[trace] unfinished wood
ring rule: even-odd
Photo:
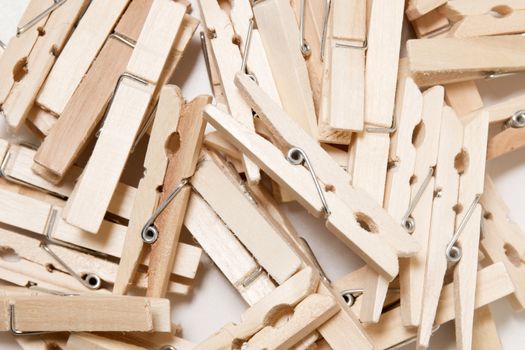
[[[64,217],[67,222],[91,233],[96,233],[99,229],[110,201],[120,177],[136,135],[146,111],[153,92],[153,86],[127,78],[121,81],[115,95],[94,150],[72,194],[69,198],[64,213]]]
[[[140,256],[143,249],[143,242],[141,236],[141,232],[145,224],[149,219],[159,202],[160,196],[158,189],[162,187],[169,159],[167,147],[173,134],[176,133],[179,119],[184,101],[180,89],[174,86],[165,86],[161,93],[152,129],[144,162],[144,177],[140,180],[134,200],[133,209],[128,226],[120,260],[118,276],[113,290],[113,294],[125,294],[140,262]]]
[[[247,71],[255,76],[260,87],[278,104],[282,105],[266,54],[258,28],[252,28],[251,38],[246,65],[247,65]],[[250,24],[250,20],[255,21],[251,7],[251,3],[247,0],[233,2],[230,12],[230,19],[236,34],[240,39],[239,48],[243,57],[246,55],[245,48]]]
[[[366,0],[337,0],[332,4],[333,12],[331,37],[331,58],[330,101],[329,126],[335,129],[357,131],[362,131],[364,126],[365,74],[365,52],[364,48],[366,41]]]
[[[216,333],[196,346],[194,350],[201,349],[229,349],[233,346],[233,342],[237,340],[246,340],[262,329],[268,324],[268,320],[275,316],[275,312],[279,312],[279,306],[286,305],[293,308],[303,300],[314,293],[317,288],[319,281],[319,276],[310,268],[306,268],[298,272],[268,295],[242,313],[238,324],[229,323]]]
[[[448,19],[436,9],[412,21],[412,26],[418,38],[422,38],[427,37],[427,38],[441,36],[446,35],[451,26]]]
[[[390,215],[400,224],[411,202],[411,187],[410,183],[414,170],[416,159],[416,148],[412,141],[416,126],[420,123],[423,105],[423,96],[411,78],[407,78],[399,85],[396,106],[395,117],[397,128],[391,139],[389,162],[394,165],[388,170],[384,206]],[[367,268],[364,278],[364,289],[360,314],[360,320],[366,323],[375,322],[379,320],[387,293],[389,283],[383,278]]]
[[[517,111],[525,109],[525,93],[512,98],[506,99],[501,102],[485,107],[485,111],[489,112],[489,123],[493,126],[498,126],[503,127],[502,122],[506,121]]]
[[[12,87],[15,83],[15,73],[19,74],[27,71],[27,60],[38,38],[40,37],[38,27],[44,27],[49,17],[49,14],[43,18],[30,29],[18,36],[13,36],[9,41],[5,50],[0,59],[0,76],[2,76],[0,83],[0,104],[4,103]],[[18,24],[19,27],[24,25],[55,3],[53,0],[31,0],[28,4]]]
[[[423,40],[409,40],[407,43],[410,71],[418,85],[425,86],[486,78],[490,74],[519,72],[525,70],[525,65],[522,58],[525,53],[525,37],[520,35],[507,35],[505,36],[498,36],[467,38],[438,38]]]
[[[455,111],[460,117],[464,116],[478,109],[483,108],[483,102],[476,85],[475,81],[465,81],[445,85],[445,100]]]
[[[194,348],[195,344],[185,339],[176,336],[171,333],[179,331],[179,327],[173,324],[172,328],[172,332],[168,333],[156,333],[153,338],[150,333],[141,333],[137,332],[131,333],[113,333],[109,336],[115,339],[121,339],[124,341],[131,341],[138,346],[142,346],[148,349],[157,349],[163,347],[161,346],[170,345],[174,346],[177,350],[191,350]]]
[[[45,35],[40,37],[36,42],[27,59],[27,74],[20,80],[15,83],[12,88],[2,107],[6,117],[7,124],[12,128],[18,130],[25,120],[31,110],[38,93],[48,74],[56,60],[57,56],[67,40],[78,18],[87,4],[87,0],[74,0],[66,2],[51,13],[45,27]]]
[[[400,50],[404,4],[404,0],[379,0],[372,2],[369,27],[365,82],[366,87],[365,100],[365,121],[368,125],[391,127],[393,117]]]
[[[448,264],[445,254],[445,248],[452,238],[455,228],[455,216],[454,207],[457,203],[457,197],[459,186],[459,176],[458,171],[455,167],[455,159],[461,153],[463,142],[463,127],[453,110],[449,107],[444,107],[441,126],[441,130],[434,188],[441,194],[433,198],[430,228],[426,261],[425,275],[423,287],[423,297],[417,344],[422,347],[428,347],[429,341],[432,331],[440,294]]]
[[[152,83],[157,83],[170,53],[175,42],[175,38],[182,24],[183,18],[187,8],[181,3],[175,2],[168,0],[154,0],[145,22],[144,27],[139,36],[132,55],[129,60],[127,71]]]
[[[481,206],[477,203],[473,213],[466,223],[458,241],[462,254],[461,258],[454,270],[456,325],[456,344],[459,349],[472,349],[472,332],[475,295],[476,291],[473,287],[476,282],[481,219]],[[464,122],[464,131],[462,152],[468,156],[468,163],[466,162],[464,171],[460,177],[458,201],[464,210],[458,214],[456,221],[456,231],[477,196],[483,193],[488,125],[488,112],[479,112],[471,119]]]
[[[39,148],[34,160],[38,164],[52,172],[60,181],[76,160],[78,156],[87,144],[93,132],[103,116],[105,108],[112,95],[119,78],[125,70],[133,49],[117,39],[109,37],[102,49],[70,99],[59,119]],[[115,31],[136,41],[146,19],[152,0],[133,0],[116,27]],[[69,147],[64,147],[65,143]]]
[[[487,159],[490,160],[498,157],[518,149],[522,148],[525,144],[525,129],[508,128],[504,131],[489,139],[487,151]]]
[[[22,331],[142,331],[168,331],[172,328],[170,322],[154,326],[153,321],[153,302],[146,298],[133,297],[85,296],[64,297],[56,296],[42,296],[31,296],[3,297],[4,302],[14,305],[15,319],[15,329]],[[155,311],[165,313],[169,311],[169,300],[163,300],[163,309],[156,306]],[[4,308],[2,317],[5,321],[9,316],[9,310]],[[82,318],[75,317],[75,321],[71,322],[71,318],[80,313]]]
[[[204,115],[214,127],[230,137],[231,141],[249,155],[272,179],[297,196],[299,202],[314,215],[320,215],[322,211],[322,204],[309,172],[304,167],[291,165],[283,156],[281,152],[271,144],[259,136],[252,133],[236,122],[231,117],[212,106],[207,106],[204,111]],[[397,273],[396,254],[384,240],[376,235],[370,235],[359,225],[358,220],[365,222],[372,218],[365,214],[357,212],[354,213],[356,221],[347,221],[349,207],[331,192],[324,192],[332,214],[328,217],[327,228],[376,269],[390,278],[394,277]],[[378,232],[377,227],[373,226],[368,229]]]
[[[199,159],[199,168],[192,180],[193,187],[216,212],[267,272],[280,284],[284,282],[300,268],[301,263],[295,253],[281,237],[279,233],[261,214],[256,204],[251,201],[246,190],[239,181],[229,175],[225,165],[213,160],[208,155]],[[244,213],[240,218],[239,212]]]
[[[284,110],[293,117],[296,122],[312,137],[317,138],[317,128],[316,115],[306,65],[300,51],[300,34],[291,8],[287,0],[271,0],[254,4],[253,9],[259,31],[283,106]]]
[[[237,289],[243,298],[249,305],[253,305],[272,291],[275,287],[268,275],[263,271],[257,279],[250,283],[245,283],[248,277],[252,276],[261,268],[252,256],[238,240],[226,225],[206,202],[197,193],[192,193],[188,206],[185,221],[185,225],[191,233],[233,286]]]
[[[0,210],[0,222],[33,232],[41,233],[45,232],[47,222],[51,209],[51,205],[29,197],[19,195],[3,189],[0,189],[0,201],[4,203],[2,212]]]
[[[57,117],[35,105],[34,105],[29,113],[27,118],[26,123],[30,125],[38,131],[44,137],[48,135],[50,131],[57,122]]]
[[[185,181],[193,176],[196,168],[206,125],[202,116],[202,110],[206,104],[211,103],[211,96],[200,96],[183,106],[177,128],[178,142],[177,149],[169,158],[163,184],[163,190],[160,200],[161,204]],[[191,190],[188,186],[184,186],[177,195],[163,211],[155,221],[160,234],[157,240],[152,246],[148,275],[148,296],[164,296],[173,264],[175,260],[175,254]]]
[[[420,244],[421,248],[412,258],[400,260],[400,267],[401,309],[404,325],[409,326],[418,326],[420,322],[421,307],[424,295],[421,287],[424,282],[425,269],[431,220],[432,202],[434,194],[434,173],[438,155],[444,93],[443,87],[437,86],[427,90],[423,94],[423,105],[421,122],[418,133],[414,135],[413,140],[416,151],[416,156],[414,168],[414,175],[411,179],[411,203],[417,195],[432,170],[432,175],[411,215],[415,223],[415,227],[412,237],[416,238]]]
[[[525,307],[525,280],[523,272],[524,265],[520,263],[519,257],[525,252],[525,239],[521,227],[509,219],[510,211],[499,194],[492,180],[488,177],[485,178],[484,191],[481,201],[484,211],[482,222],[483,234],[481,242],[481,249],[487,259],[493,263],[502,262],[505,266],[515,286],[515,291],[509,299],[514,309],[521,310]]]
[[[108,3],[102,0],[92,1],[73,32],[49,74],[36,100],[38,104],[58,115],[62,114],[67,103],[87,71],[123,12],[130,1],[126,0],[119,0]]]
[[[238,46],[233,42],[234,32],[234,28],[229,18],[227,13],[222,10],[216,0],[200,0],[199,4],[204,23],[209,33],[212,33],[210,41],[213,53],[213,57],[215,62],[227,102],[229,111],[236,119],[254,130],[252,111],[242,98],[233,82],[234,76],[240,69],[242,61],[242,57]],[[248,180],[253,183],[258,183],[260,179],[259,169],[245,156],[243,156],[243,163]],[[245,22],[249,18],[243,18]]]
[[[454,25],[450,31],[450,35],[454,37],[461,38],[509,34],[516,34],[525,32],[525,10],[511,11],[510,13],[502,17],[497,17],[490,13],[469,16]]]
[[[378,205],[364,193],[350,186],[351,178],[331,157],[323,148],[295,124],[293,120],[284,112],[259,88],[252,81],[239,74],[236,79],[236,83],[242,91],[244,96],[273,136],[275,144],[285,153],[292,147],[299,147],[305,152],[312,163],[317,176],[325,188],[325,193],[333,193],[340,198],[356,213],[361,212],[373,219],[379,235],[395,248],[399,255],[409,255],[418,249],[417,245],[389,215]]]
[[[287,319],[285,323],[278,326],[267,326],[254,335],[247,343],[250,349],[288,349],[297,343],[302,339],[324,323],[339,311],[334,300],[330,297],[317,294],[312,294],[302,301],[295,307],[293,316]]]
[[[497,330],[496,325],[491,313],[489,305],[476,309],[474,315],[473,342],[473,348],[482,350],[503,349]]]
[[[49,348],[53,349],[53,347],[60,349],[64,349],[66,345],[68,334],[45,334],[47,335],[33,336],[19,336],[14,338],[20,347],[24,350],[48,350]]]
[[[452,21],[456,22],[468,16],[487,14],[494,10],[494,16],[505,14],[505,7],[508,7],[512,10],[521,10],[525,9],[525,2],[522,0],[505,0],[503,4],[501,0],[456,0],[452,1],[449,1],[443,6],[439,8],[439,11],[448,17]],[[499,7],[504,4],[503,9]]]
[[[416,19],[439,7],[447,2],[446,0],[408,0],[408,3],[406,11],[407,16],[411,21]]]
[[[92,334],[88,333],[74,333],[69,336],[66,349],[69,350],[137,350],[147,350],[146,348],[126,343]]]
[[[241,154],[226,138],[216,131],[211,132],[206,134],[203,142],[206,147],[216,152],[218,152],[224,155],[235,159],[240,160]]]
[[[489,304],[512,293],[514,289],[514,287],[502,263],[498,263],[489,266],[479,271],[475,288],[477,292],[475,298],[475,307],[478,308]],[[377,348],[384,349],[389,348],[414,337],[417,331],[416,329],[402,326],[400,308],[398,307],[385,313],[378,324],[365,325],[365,329]],[[435,324],[440,325],[454,319],[455,315],[454,306],[454,287],[451,282],[443,288],[440,299]]]

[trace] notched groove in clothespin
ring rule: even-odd
[[[24,33],[35,25],[49,14],[59,7],[64,4],[67,0],[52,0],[55,2],[51,6],[25,24],[19,27],[17,27],[16,33],[17,37]]]
[[[445,253],[448,261],[452,263],[456,263],[461,259],[462,255],[461,247],[457,246],[456,243],[458,240],[465,227],[475,210],[482,196],[478,194],[470,205],[468,210],[459,225],[451,240],[447,245]]]

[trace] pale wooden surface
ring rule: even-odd
[[[181,182],[193,176],[196,168],[206,125],[202,116],[202,110],[207,103],[211,102],[211,96],[200,96],[183,106],[180,118],[177,125],[178,143],[176,150],[172,150],[169,159],[163,185],[163,191],[160,199],[161,203],[178,187]],[[164,295],[169,281],[170,274],[175,258],[176,248],[178,244],[180,233],[182,227],[191,190],[188,186],[184,186],[177,195],[155,221],[159,231],[159,238],[152,246],[151,256],[148,274],[148,296],[160,297]]]
[[[234,28],[229,18],[227,13],[222,10],[216,0],[200,0],[199,3],[201,13],[206,30],[211,37],[210,40],[212,52],[210,59],[214,60],[230,113],[239,121],[254,130],[252,111],[242,98],[233,81],[236,73],[240,70],[242,59],[241,53],[238,46],[231,41],[234,36]],[[253,183],[258,183],[260,179],[259,169],[245,156],[242,157],[244,167],[248,180]]]
[[[284,110],[289,113],[300,126],[316,139],[317,131],[316,115],[306,65],[300,51],[300,35],[292,9],[286,0],[271,0],[255,4],[253,10],[261,37],[274,77]]]
[[[19,81],[14,84],[7,98],[3,103],[2,108],[6,116],[7,124],[18,131],[32,108],[38,92],[43,83],[56,60],[56,56],[61,50],[83,10],[87,4],[87,0],[73,0],[65,3],[50,14],[49,19],[46,23],[45,27],[46,35],[39,37],[34,46],[27,60],[27,67],[28,73]]]
[[[462,38],[494,35],[513,34],[517,34],[525,32],[525,10],[521,10],[517,11],[513,11],[509,14],[501,18],[496,17],[489,13],[478,15],[472,15],[465,18],[452,27],[449,35],[455,37]]]
[[[461,152],[463,141],[463,127],[453,110],[449,107],[444,107],[443,112],[436,173],[434,185],[436,190],[441,190],[441,196],[434,197],[432,209],[432,216],[428,241],[428,253],[426,259],[425,277],[423,288],[424,295],[417,344],[423,347],[428,345],[433,326],[439,299],[447,266],[447,261],[444,253],[444,249],[452,237],[454,232],[456,215],[453,209],[457,202],[457,197],[459,186],[459,175],[455,167],[455,158]]]
[[[413,77],[420,86],[450,83],[469,80],[482,79],[493,73],[519,72],[525,70],[523,59],[525,52],[525,37],[520,35],[509,35],[505,36],[499,36],[468,38],[436,38],[424,40],[408,40],[407,46],[410,70]]]
[[[41,145],[35,158],[35,162],[48,169],[62,178],[75,161],[86,145],[104,113],[105,108],[112,94],[119,77],[124,71],[133,50],[132,48],[118,40],[113,38],[107,41],[84,78],[66,106],[61,116],[44,141]],[[116,31],[132,39],[137,40],[151,5],[152,0],[134,0],[124,14],[116,27]],[[62,147],[65,143],[69,147]]]
[[[69,198],[63,217],[71,224],[93,233],[98,231],[127,159],[136,135],[146,111],[153,92],[153,86],[144,84],[131,79],[126,78],[121,81],[94,150],[72,194]],[[134,100],[133,104],[127,103]]]
[[[64,108],[101,48],[129,2],[129,0],[119,0],[108,3],[102,0],[93,0],[65,46],[43,85],[36,102],[58,115],[62,114]]]
[[[160,194],[156,191],[162,186],[168,163],[168,156],[166,147],[169,143],[172,133],[176,132],[181,110],[184,102],[180,90],[174,86],[165,86],[161,93],[158,106],[149,141],[144,163],[144,175],[139,183],[132,210],[121,255],[117,280],[113,290],[113,294],[121,294],[125,293],[140,262],[140,256],[143,249],[143,242],[141,236],[141,232],[145,224],[149,219],[159,202]]]
[[[495,9],[497,13],[501,14],[501,9],[497,7],[502,4],[500,0],[468,0],[464,1],[458,0],[452,0],[454,1],[449,1],[443,6],[439,8],[439,11],[444,14],[453,21],[458,21],[467,16],[486,14],[493,9]],[[525,2],[522,0],[506,0],[504,4],[512,10],[521,10],[525,9]],[[505,9],[503,7],[503,13],[505,13]]]
[[[406,11],[406,15],[410,20],[414,20],[426,14],[434,9],[439,7],[447,2],[446,0],[407,0],[408,5]]]
[[[141,347],[127,343],[120,342],[116,340],[111,339],[88,333],[74,333],[69,336],[65,350],[134,350],[146,350],[146,348]]]
[[[473,349],[486,350],[496,350],[503,349],[501,344],[495,323],[489,306],[486,306],[476,309],[474,315],[473,340]]]

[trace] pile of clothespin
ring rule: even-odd
[[[433,332],[443,323],[455,320],[457,349],[501,349],[488,304],[506,297],[518,311],[525,307],[525,235],[508,218],[509,211],[485,171],[486,162],[525,145],[525,95],[485,107],[474,80],[525,72],[525,0],[255,0],[197,0],[198,12],[185,0],[31,0],[12,39],[0,51],[0,106],[12,137],[0,140],[0,330],[11,332],[22,349],[172,350],[199,349],[391,349],[415,341],[418,348],[428,348]],[[182,338],[185,324],[172,324],[170,304],[190,292],[202,255],[206,253],[248,305],[239,322],[227,324],[198,345]],[[330,234],[363,260],[365,267],[332,281],[326,276],[311,247],[290,222],[281,203],[298,202],[307,213],[323,220]],[[169,84],[190,40],[199,33],[213,95],[185,101],[179,87]],[[417,38],[403,42],[402,33],[412,27]],[[19,136],[31,132],[32,144]]]

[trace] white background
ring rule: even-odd
[[[183,327],[182,336],[191,341],[199,342],[228,322],[236,322],[240,313],[247,307],[228,282],[208,258],[204,256],[190,296],[172,298],[173,322],[179,322]],[[286,209],[298,231],[308,239],[322,265],[330,278],[334,280],[363,265],[362,261],[353,254],[327,232],[322,223],[308,215],[297,205],[286,205]],[[502,157],[488,163],[488,171],[495,181],[498,189],[511,209],[511,216],[521,227],[525,227],[525,184],[525,149]],[[201,94],[211,94],[203,58],[201,54],[199,36],[195,35],[176,73],[175,83],[181,87],[186,100]],[[515,314],[505,301],[498,301],[491,306],[504,349],[513,350],[523,349],[525,342],[525,313]],[[525,75],[516,75],[511,77],[477,83],[487,106],[507,97],[525,93]],[[17,23],[29,0],[0,0],[0,40],[7,42],[14,34]],[[431,349],[454,349],[454,324],[450,322],[440,328],[432,340]],[[0,333],[0,349],[20,349],[8,334]],[[3,120],[0,120],[0,134],[6,135]],[[193,15],[198,17],[198,7],[194,0]]]

